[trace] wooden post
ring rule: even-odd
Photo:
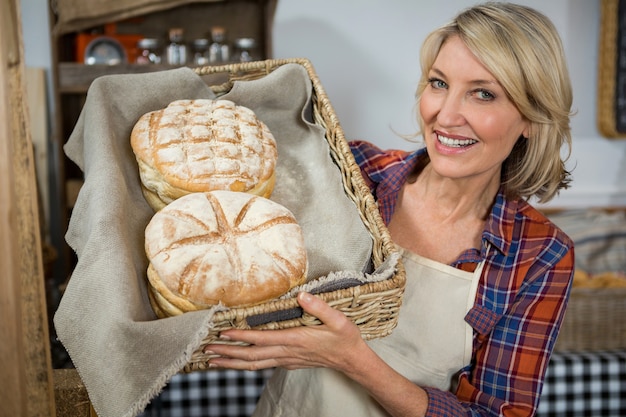
[[[44,417],[55,416],[54,395],[50,354],[41,243],[33,151],[27,120],[28,116],[25,100],[23,49],[19,4],[19,0],[0,1],[0,189],[2,193],[0,203],[0,417],[40,416]]]

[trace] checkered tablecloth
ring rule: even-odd
[[[537,416],[544,417],[626,417],[626,351],[614,351],[612,352],[561,352],[553,354],[547,373]]]
[[[553,354],[548,370],[537,417],[626,417],[626,350],[617,352],[597,352],[557,353]],[[223,370],[178,374],[174,376],[159,397],[155,398],[140,417],[249,417],[253,411],[266,380],[271,376],[272,370],[254,372],[246,371]]]
[[[140,417],[247,417],[251,415],[266,381],[272,375],[272,370],[255,371],[212,370],[194,372],[186,374],[178,374],[173,377],[160,395],[151,402]]]

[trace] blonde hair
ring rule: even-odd
[[[503,165],[502,182],[506,195],[511,198],[536,196],[541,203],[551,200],[560,189],[567,188],[570,181],[570,173],[564,168],[571,149],[570,121],[572,100],[572,90],[561,40],[553,24],[546,16],[531,8],[511,3],[488,2],[467,9],[459,14],[454,20],[431,33],[426,39],[421,50],[421,67],[422,73],[417,93],[418,101],[428,82],[428,74],[444,42],[452,36],[458,36],[499,82],[512,102],[530,123],[530,138],[520,138]],[[565,160],[561,156],[561,147],[567,146]],[[420,117],[419,124],[424,125]]]

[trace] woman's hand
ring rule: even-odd
[[[419,387],[396,372],[379,358],[369,347],[362,338],[358,327],[341,312],[334,309],[317,297],[307,293],[299,293],[298,298],[299,304],[305,311],[321,320],[321,325],[278,330],[228,330],[221,333],[221,338],[249,343],[251,346],[242,346],[219,344],[207,345],[205,352],[211,352],[220,356],[210,360],[209,366],[237,369],[252,370],[274,367],[281,367],[292,369],[315,367],[327,367],[342,372],[361,385],[393,416],[419,416],[424,415],[428,402],[427,394]]]
[[[209,366],[235,369],[254,370],[275,367],[283,367],[287,369],[294,369],[314,367],[328,367],[343,371],[350,366],[353,358],[357,358],[361,349],[369,349],[361,337],[358,327],[341,312],[334,309],[318,297],[308,293],[299,293],[297,300],[304,311],[318,318],[322,323],[321,325],[300,327],[280,330],[228,330],[221,333],[220,339],[245,342],[251,346],[239,346],[227,344],[214,344],[206,346],[205,353],[212,353],[220,356],[210,360]]]

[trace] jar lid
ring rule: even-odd
[[[221,26],[215,26],[211,27],[211,34],[213,37],[218,36],[225,36],[225,28]]]
[[[142,49],[154,49],[158,47],[160,43],[158,39],[154,38],[142,38],[144,39],[140,39],[137,43],[137,46]]]
[[[256,47],[256,40],[253,38],[239,38],[234,41],[234,45],[239,48],[244,49],[250,49]]]
[[[183,34],[184,32],[182,28],[170,28],[168,34],[170,41],[175,42],[181,42],[183,39]]]
[[[209,44],[209,40],[205,38],[200,38],[193,40],[193,46],[199,48],[207,47]]]

